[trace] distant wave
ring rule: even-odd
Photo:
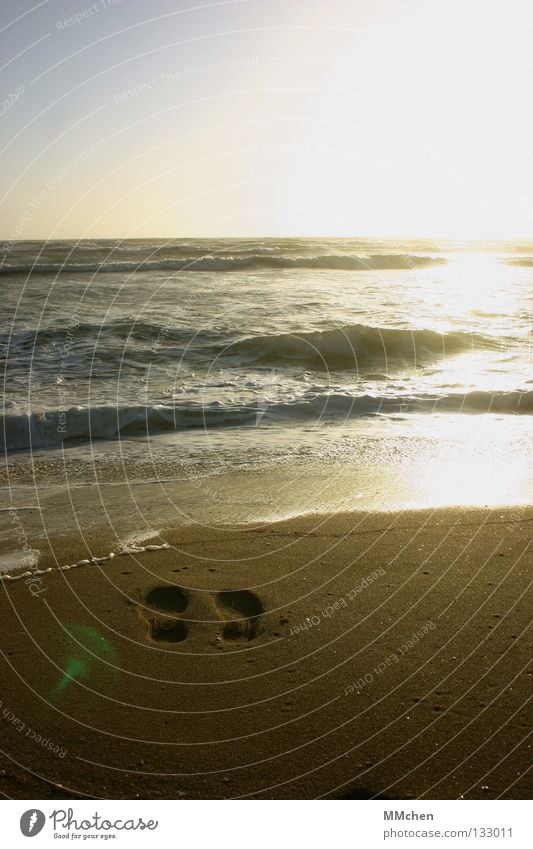
[[[283,256],[260,253],[246,256],[230,255],[208,255],[200,257],[189,257],[133,261],[44,263],[5,263],[0,266],[0,274],[70,274],[143,272],[150,271],[236,271],[268,268],[279,269],[314,269],[354,271],[408,269],[446,263],[446,259],[439,257],[424,256],[405,254],[379,254],[367,256],[348,255],[294,256],[287,255]]]
[[[100,341],[99,355],[103,353],[102,346],[114,337],[123,341],[129,338],[132,342],[143,341],[150,343],[163,339],[184,345],[189,343],[193,337],[196,342],[217,342],[217,330],[211,329],[209,334],[201,334],[189,328],[184,328],[167,325],[162,329],[162,325],[138,319],[134,316],[130,319],[107,320],[101,323],[81,322],[74,326],[68,322],[63,325],[58,324],[40,328],[23,326],[14,328],[0,333],[0,345],[9,346],[13,351],[30,350],[38,345],[44,346],[50,344],[60,346],[64,345],[68,334],[68,340],[71,345],[86,345],[90,343],[91,349]]]
[[[190,406],[154,405],[150,406],[134,405],[119,407],[100,405],[90,409],[76,407],[64,411],[50,410],[29,414],[5,414],[0,418],[4,436],[2,450],[15,451],[57,446],[64,442],[90,442],[94,440],[139,437],[192,428],[215,428],[249,426],[274,422],[293,425],[302,422],[315,422],[360,416],[442,412],[468,413],[533,414],[533,391],[498,393],[474,391],[464,394],[383,397],[371,395],[354,396],[346,393],[320,394],[307,398],[264,405],[252,404],[227,406],[217,403]]]
[[[472,349],[494,347],[498,340],[475,333],[455,332],[442,333],[427,329],[383,328],[357,324],[327,330],[306,332],[298,334],[283,334],[245,338],[231,346],[227,353],[243,356],[254,362],[287,364],[296,363],[306,367],[350,368],[361,367],[368,363],[395,361],[408,362],[412,364],[432,358],[447,356]]]

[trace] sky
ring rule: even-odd
[[[0,109],[0,239],[22,239],[312,235],[478,239],[529,238],[533,231],[533,166],[531,78],[533,4],[528,0],[315,0],[230,0],[211,4],[194,0],[40,0],[4,0],[0,9],[1,80]]]

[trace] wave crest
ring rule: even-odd
[[[383,328],[357,324],[327,330],[306,332],[299,334],[283,334],[245,338],[231,346],[227,353],[242,355],[255,362],[292,364],[297,363],[304,367],[335,368],[358,368],[379,361],[383,363],[400,361],[411,365],[434,358],[448,356],[479,347],[488,348],[494,347],[497,342],[479,334],[456,331],[446,333],[425,329]]]
[[[59,446],[64,442],[88,442],[120,438],[143,437],[190,428],[215,428],[249,426],[272,422],[291,424],[313,421],[317,422],[362,416],[440,412],[453,413],[533,414],[533,391],[522,392],[518,391],[494,393],[483,391],[475,391],[463,394],[384,397],[367,394],[356,396],[345,393],[317,394],[294,400],[259,405],[255,403],[227,406],[214,402],[210,404],[185,406],[141,405],[120,406],[102,405],[90,409],[77,407],[66,410],[52,410],[22,414],[5,414],[0,418],[4,437],[2,450],[13,451]]]
[[[131,273],[153,271],[214,271],[212,272],[271,269],[311,269],[355,271],[376,270],[412,269],[446,263],[446,258],[405,254],[379,254],[367,256],[350,255],[286,256],[255,254],[246,256],[226,255],[211,255],[173,259],[160,259],[135,261],[40,263],[5,263],[0,266],[0,274],[45,274]]]

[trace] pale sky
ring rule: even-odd
[[[2,44],[1,160],[0,164],[1,238],[53,238],[305,235],[450,237],[464,239],[527,237],[533,234],[533,125],[531,87],[533,4],[530,0],[290,0],[237,0],[207,4],[191,0],[80,0],[2,1],[0,12],[0,37]]]

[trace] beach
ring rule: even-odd
[[[0,790],[6,798],[265,798],[527,799],[530,758],[527,715],[530,681],[527,631],[531,606],[527,560],[533,513],[530,507],[451,508],[311,514],[251,525],[174,525],[120,553],[110,528],[54,537],[41,544],[38,567],[19,580],[15,569],[0,584],[2,643],[0,691],[3,741],[0,763]],[[113,558],[67,569],[59,568],[111,552]]]
[[[185,3],[91,0],[92,5],[38,1],[0,4],[0,33],[4,34],[0,334],[0,795],[5,801],[2,836],[11,849],[38,835],[43,841],[137,839],[234,847],[237,824],[256,849],[353,844],[368,849],[393,841],[474,843],[488,837],[526,847],[532,784],[531,648],[533,503],[533,375],[532,370],[533,192],[530,54],[533,4],[524,2],[287,2],[244,0]],[[226,811],[225,800],[274,803],[261,818],[254,805]]]
[[[315,798],[464,799],[525,798],[530,754],[527,741],[527,628],[530,624],[526,548],[531,535],[531,406],[528,242],[469,244],[423,240],[233,238],[225,239],[107,239],[12,243],[1,269],[7,307],[0,331],[4,364],[0,529],[1,705],[3,738],[0,791],[14,798],[310,799]]]

